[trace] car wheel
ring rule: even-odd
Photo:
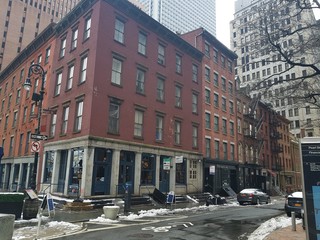
[[[209,206],[210,205],[207,201],[206,204],[206,206]]]
[[[288,217],[291,217],[291,212],[288,212],[286,213]]]
[[[269,198],[267,198],[266,203],[267,205],[270,201],[271,203],[271,199]]]
[[[239,202],[240,205],[244,205],[244,202]]]

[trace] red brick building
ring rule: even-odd
[[[31,147],[34,141],[30,139],[31,134],[34,133],[38,125],[37,117],[38,113],[38,109],[34,100],[33,102],[33,93],[39,93],[42,81],[42,75],[33,75],[31,79],[32,87],[30,91],[26,91],[23,86],[28,75],[29,67],[34,63],[38,63],[43,67],[44,73],[45,84],[49,84],[48,80],[51,80],[51,70],[52,50],[55,46],[54,29],[54,24],[50,25],[25,49],[0,73],[0,133],[1,145],[4,150],[4,156],[1,162],[0,169],[0,188],[12,190],[22,190],[30,186],[33,166],[35,161],[34,155],[31,151]],[[46,100],[48,95],[45,91],[43,105],[46,109]],[[41,117],[45,118],[47,114],[43,113]]]
[[[201,138],[202,118],[201,93],[201,65],[202,53],[144,13],[128,1],[86,1],[77,6],[72,13],[62,20],[56,27],[57,45],[52,69],[53,75],[48,90],[48,106],[54,113],[47,122],[49,139],[44,148],[46,156],[43,168],[43,185],[52,184],[54,193],[72,196],[80,184],[81,196],[104,195],[116,195],[123,192],[126,184],[132,185],[133,194],[151,193],[155,187],[163,192],[174,191],[179,194],[201,189],[202,181],[200,173],[202,144]],[[54,158],[54,166],[49,164]]]

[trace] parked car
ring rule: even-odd
[[[291,212],[295,212],[295,215],[299,217],[301,217],[301,211],[303,208],[303,193],[301,192],[293,192],[293,193],[287,196],[285,202],[285,206],[284,208],[286,213],[288,217],[291,217]]]
[[[270,196],[262,191],[261,189],[253,188],[247,188],[249,189],[244,189],[237,194],[237,201],[238,201],[240,205],[244,205],[245,203],[250,204],[259,204],[264,203],[268,204],[270,200]]]

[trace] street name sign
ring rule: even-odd
[[[45,135],[35,134],[31,134],[31,139],[36,140],[47,140],[48,138],[49,137]]]

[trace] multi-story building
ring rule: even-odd
[[[24,189],[30,186],[33,172],[33,168],[35,161],[31,148],[35,141],[30,139],[31,134],[38,128],[37,118],[38,112],[37,102],[34,101],[34,93],[39,93],[42,82],[42,78],[39,74],[34,82],[32,91],[27,91],[22,87],[28,75],[30,65],[34,63],[40,64],[44,70],[44,81],[51,80],[51,61],[53,58],[52,52],[55,46],[54,28],[54,24],[50,24],[47,28],[42,31],[34,41],[15,58],[0,74],[0,135],[1,145],[4,150],[4,156],[1,161],[0,168],[0,188],[14,191]],[[47,90],[44,94],[43,105],[46,109]],[[47,114],[42,114],[44,119]]]
[[[131,185],[133,194],[151,193],[155,187],[164,192],[174,191],[178,194],[199,190],[202,186],[201,170],[202,144],[200,137],[202,125],[201,90],[201,67],[202,53],[126,0],[101,0],[99,1],[83,1],[76,6],[71,14],[62,19],[54,28],[56,49],[51,46],[51,52],[54,57],[50,70],[50,81],[46,81],[46,108],[48,113],[42,119],[41,134],[48,135],[49,139],[43,143],[43,151],[38,167],[38,184],[58,194],[67,195],[77,194],[80,185],[81,196],[104,195],[116,195],[124,192],[126,185]],[[7,141],[12,135],[0,135],[5,141],[4,147],[5,153],[4,160],[5,166],[15,165],[17,145],[12,144],[13,151],[10,155]],[[10,76],[1,78],[1,87],[11,80]],[[24,126],[22,123],[11,130],[14,132]],[[32,76],[31,82],[36,83],[37,76]],[[23,64],[30,66],[31,60],[26,60]],[[20,69],[19,61],[12,66]],[[26,49],[34,49],[37,45],[31,45]],[[6,111],[5,115],[13,115]],[[5,127],[2,120],[1,128]],[[32,159],[31,153],[28,157]]]
[[[299,28],[301,29],[315,22],[314,13],[310,10],[299,11],[302,10],[296,5],[296,1],[264,1],[238,0],[235,4],[235,10],[234,19],[231,23],[231,44],[232,48],[239,57],[237,65],[236,73],[241,82],[241,87],[245,87],[249,88],[251,97],[261,96],[261,101],[270,104],[281,115],[290,120],[290,131],[294,136],[298,138],[306,136],[317,136],[320,134],[318,121],[319,110],[300,98],[304,95],[301,89],[306,89],[306,85],[316,86],[315,78],[307,80],[302,85],[303,76],[310,75],[304,66],[298,66],[292,67],[279,52],[273,50],[278,46],[282,52],[286,52],[294,61],[302,64],[307,63],[314,63],[314,57],[319,54],[311,54],[311,47],[303,53],[303,49],[296,49],[297,44],[303,45],[307,43],[313,30],[310,28],[305,29],[301,34],[285,34],[293,32]],[[275,46],[271,46],[270,39],[275,43]],[[297,79],[294,83],[291,81]]]
[[[236,89],[234,68],[237,56],[220,42],[211,34],[203,28],[200,28],[180,36],[205,54],[202,61],[202,73],[203,84],[202,89],[203,129],[202,138],[203,142],[204,164],[204,168],[205,190],[210,192],[219,193],[222,186],[227,184],[235,190],[238,190],[238,173],[237,169],[238,163],[237,158],[236,121],[236,113],[235,108],[236,98]]]
[[[215,36],[216,34],[216,17],[215,0],[204,0],[200,1],[188,0],[183,1],[179,0],[129,0],[129,1],[142,3],[144,11],[163,25],[172,31],[180,34],[188,32],[198,28],[202,27]]]
[[[2,36],[0,50],[0,72],[34,39],[52,22],[57,22],[69,12],[81,0],[71,0],[67,1],[59,0],[46,0],[36,1],[28,0],[24,1],[20,0],[0,0],[0,35]]]

